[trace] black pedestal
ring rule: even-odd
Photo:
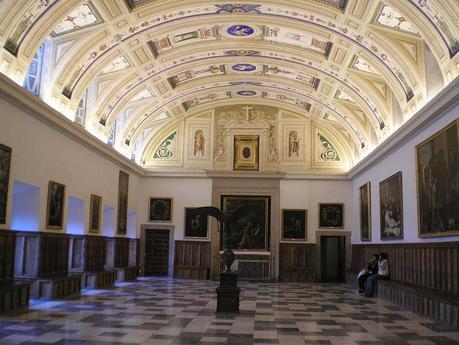
[[[240,288],[237,287],[237,274],[232,272],[225,272],[220,274],[220,287],[216,288],[217,298],[217,313],[239,313],[239,300]]]

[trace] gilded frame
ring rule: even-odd
[[[371,211],[371,184],[372,183],[368,182],[363,185],[359,187],[359,206],[360,228],[360,241],[371,241],[372,237]],[[363,223],[364,219],[366,221],[368,229],[367,230],[367,236],[364,236],[364,230]],[[366,207],[366,218],[364,213]],[[366,199],[366,204],[362,203],[365,201],[364,198]]]
[[[234,135],[234,155],[233,168],[234,170],[257,171],[259,170],[259,135]]]
[[[47,204],[46,215],[46,229],[63,230],[63,222],[65,203],[65,192],[66,186],[57,182],[53,181],[49,181],[48,186]]]
[[[459,235],[459,224],[457,224],[458,228],[457,229],[441,232],[442,231],[430,232],[422,232],[421,201],[421,196],[420,185],[421,181],[420,160],[420,150],[425,146],[433,143],[434,140],[443,135],[449,130],[455,126],[456,126],[456,139],[459,144],[459,120],[456,120],[446,126],[417,145],[415,146],[416,168],[416,186],[417,208],[418,233],[418,237],[423,238],[446,236],[452,236]],[[447,192],[451,192],[451,187],[456,184],[450,182]],[[449,154],[450,152],[449,147],[447,147]],[[459,146],[457,152],[459,151]]]
[[[379,191],[380,225],[380,240],[402,240],[404,237],[404,228],[403,205],[403,176],[401,171],[399,171],[379,183]],[[383,203],[387,204],[390,200],[385,200],[385,194],[390,194],[393,200],[395,205],[389,205],[392,209],[392,206],[397,206],[399,210],[386,209],[389,217],[395,213],[398,213],[399,233],[398,235],[391,236],[384,234],[387,232],[385,227],[386,221],[386,217],[384,208]],[[384,189],[390,188],[389,184],[394,183],[395,180],[397,180],[398,184],[397,194],[393,193],[386,192]],[[394,195],[397,200],[394,199]],[[397,221],[395,217],[395,221]]]
[[[281,220],[281,241],[307,241],[307,232],[308,210],[306,209],[282,209]],[[300,229],[292,229],[298,225],[297,220],[298,222],[298,215],[302,223],[302,227],[303,237],[296,237],[292,236],[288,237],[286,236],[287,228],[291,228],[291,233],[292,232],[296,232]],[[291,221],[288,223],[288,219],[290,213]]]
[[[319,209],[318,214],[318,224],[319,229],[344,229],[345,222],[344,215],[344,203],[319,203],[318,208]],[[330,220],[328,224],[324,223],[325,219],[321,216],[326,214],[323,212],[327,209],[329,209],[328,213],[330,213],[333,209],[331,208],[339,209],[340,221],[335,225],[331,224],[332,220]]]
[[[92,233],[100,233],[101,227],[102,204],[102,200],[103,200],[101,196],[93,194],[91,194],[90,197],[90,202],[89,225],[89,232]]]
[[[172,222],[173,214],[173,198],[165,197],[149,197],[149,221],[156,222]],[[165,210],[159,210],[161,214],[157,215],[152,214],[152,208],[157,206],[163,208],[165,207]]]

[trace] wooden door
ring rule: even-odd
[[[345,236],[321,236],[321,282],[345,282]]]
[[[162,230],[147,229],[145,235],[145,276],[168,276],[169,256],[169,241],[170,231],[161,229]]]

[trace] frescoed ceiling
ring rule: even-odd
[[[459,5],[456,0],[388,0],[378,1],[350,0],[258,1],[246,3],[234,3],[200,0],[2,0],[0,6],[0,72],[22,85],[32,63],[41,60],[43,75],[28,79],[40,82],[38,96],[65,116],[82,124],[89,132],[118,149],[129,158],[149,149],[150,142],[143,139],[156,135],[163,138],[172,125],[198,112],[211,110],[224,105],[245,106],[249,104],[264,104],[295,112],[349,138],[347,150],[352,153],[351,166],[373,149],[409,118],[432,97],[429,87],[439,91],[459,74]],[[435,80],[442,85],[432,85],[430,80]],[[434,73],[440,78],[429,78]]]

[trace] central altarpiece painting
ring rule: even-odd
[[[269,251],[270,223],[270,196],[247,196],[221,195],[221,202],[222,209],[232,220],[222,236],[221,248],[224,249],[224,244],[228,243],[233,250],[262,251]]]

